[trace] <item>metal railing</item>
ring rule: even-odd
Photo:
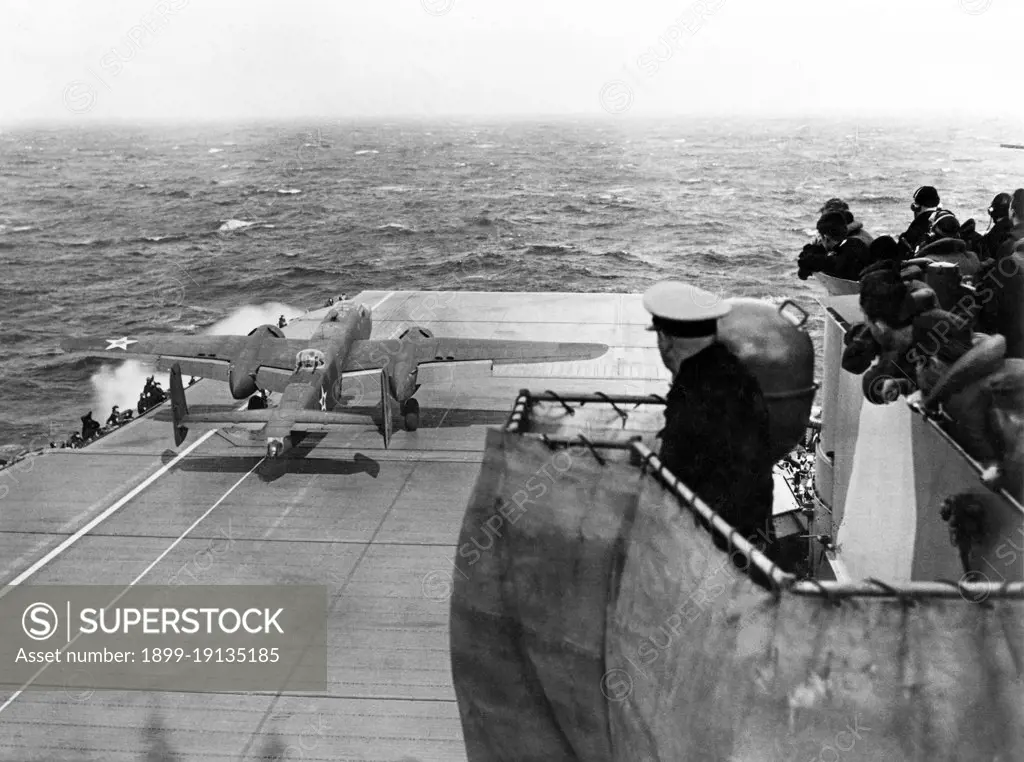
[[[586,446],[602,466],[606,463],[599,449],[630,450],[639,462],[643,473],[652,473],[684,506],[708,525],[713,533],[726,542],[730,556],[741,555],[748,575],[753,568],[766,578],[775,594],[789,593],[797,595],[821,597],[837,603],[846,598],[871,597],[897,598],[909,602],[923,598],[962,598],[966,601],[981,604],[993,598],[1024,599],[1024,582],[972,582],[945,580],[891,583],[873,577],[857,582],[803,579],[783,570],[705,503],[669,470],[652,450],[643,443],[640,435],[624,441],[589,438],[585,435],[556,436],[528,431],[533,405],[543,401],[559,403],[571,417],[577,413],[568,403],[577,402],[581,408],[588,403],[607,404],[619,414],[624,426],[629,414],[620,406],[632,404],[634,410],[645,404],[665,405],[667,400],[657,395],[558,394],[549,390],[539,394],[523,389],[518,393],[504,430],[541,441],[551,448]],[[809,431],[820,429],[820,422],[812,422]]]

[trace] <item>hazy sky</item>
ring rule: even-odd
[[[693,113],[796,115],[922,114],[1024,116],[1021,92],[1024,0],[633,0],[87,0],[2,0],[0,7],[0,120],[215,119],[405,116],[603,115],[616,118]]]

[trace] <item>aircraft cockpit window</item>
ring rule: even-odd
[[[322,351],[314,349],[306,349],[299,352],[296,359],[296,370],[315,370],[321,367],[325,364],[325,357]]]

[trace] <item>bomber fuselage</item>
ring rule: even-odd
[[[289,415],[291,411],[306,410],[332,412],[342,399],[342,378],[346,359],[354,342],[369,338],[372,327],[372,315],[366,305],[343,302],[331,310],[310,338],[309,347],[297,353],[294,371],[265,429],[268,445],[268,455],[273,456],[286,451],[298,439],[291,433],[295,421]]]

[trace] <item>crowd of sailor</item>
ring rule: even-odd
[[[855,282],[864,321],[851,327],[845,338],[843,369],[862,376],[864,396],[874,404],[888,404],[904,394],[917,408],[939,422],[955,441],[982,465],[984,481],[1018,495],[1024,487],[1024,189],[995,195],[988,210],[991,223],[984,235],[977,230],[973,218],[960,225],[954,213],[942,207],[937,189],[923,185],[914,193],[911,208],[914,216],[908,228],[898,235],[873,238],[854,217],[845,201],[831,198],[822,208],[817,227],[820,238],[805,246],[798,259],[799,277],[805,280],[813,271]]]
[[[953,212],[942,207],[937,190],[931,186],[922,186],[915,191],[910,206],[913,217],[907,229],[898,235],[874,238],[854,216],[846,202],[837,198],[830,199],[821,208],[817,224],[818,238],[804,246],[798,259],[799,277],[804,280],[817,271],[833,277],[856,281],[867,266],[883,261],[923,259],[955,263],[964,277],[973,278],[992,263],[1024,250],[1024,189],[1018,189],[1012,194],[999,192],[988,207],[989,227],[984,234],[980,233],[973,217],[961,225]]]
[[[82,426],[80,432],[72,432],[68,438],[62,442],[50,441],[50,449],[79,448],[125,424],[134,419],[136,412],[141,415],[164,401],[168,397],[160,383],[151,375],[147,380],[141,393],[135,410],[120,411],[118,404],[113,406],[110,414],[103,425],[94,419],[91,410],[81,417]],[[189,380],[190,386],[198,380],[194,377]]]

